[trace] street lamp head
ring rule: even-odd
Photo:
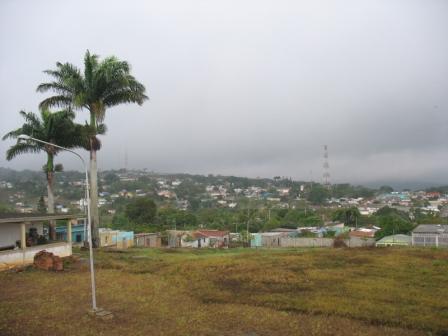
[[[30,136],[23,134],[21,135],[19,135],[18,138],[19,142],[25,140],[30,140],[31,138]]]

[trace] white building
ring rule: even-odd
[[[73,215],[33,215],[8,215],[8,217],[0,217],[0,268],[8,268],[14,266],[33,263],[34,255],[43,250],[51,252],[60,257],[70,256],[72,253],[72,245],[71,228],[72,222],[77,223],[78,217]],[[51,220],[67,220],[67,241],[61,241],[39,244],[39,242],[46,240],[39,238],[45,235],[43,223]]]

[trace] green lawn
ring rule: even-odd
[[[131,249],[123,253],[96,251],[98,296],[98,305],[115,313],[113,321],[98,320],[87,314],[90,303],[90,287],[88,265],[85,261],[71,265],[66,271],[58,273],[29,269],[22,272],[0,272],[0,335],[253,335],[442,335],[448,332],[448,251],[428,249],[306,249],[236,250],[169,250]]]

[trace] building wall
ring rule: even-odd
[[[39,245],[28,247],[24,250],[20,249],[4,251],[0,251],[0,269],[6,267],[33,263],[34,259],[34,255],[43,250],[50,252],[60,257],[64,257],[72,255],[72,247],[70,243],[64,242],[58,242],[58,243]]]
[[[280,246],[283,247],[333,247],[334,238],[296,238],[282,237],[280,240]],[[349,239],[344,240],[345,244],[349,247],[369,247],[375,245],[375,238],[369,238],[365,239],[356,237],[352,237]]]
[[[16,245],[16,241],[21,240],[21,225],[16,223],[5,223],[0,225],[0,246]],[[33,224],[26,224],[26,232],[28,233],[30,228],[37,228],[38,235],[43,235],[43,223],[35,223]]]
[[[72,225],[72,241],[75,246],[75,244],[77,245],[82,244],[85,239],[85,229],[84,224],[75,224],[77,225]],[[56,227],[57,236],[57,240],[67,240],[67,226]],[[79,235],[79,241],[76,240]]]
[[[181,236],[185,234],[191,234],[191,231],[170,230],[167,230],[168,238],[168,246],[171,247],[175,248],[176,247],[181,247]]]
[[[331,238],[296,238],[282,237],[280,240],[280,246],[283,247],[332,247],[333,245],[333,239]]]
[[[281,237],[281,235],[269,236],[263,236],[263,234],[261,238],[262,240],[262,246],[270,248],[271,247],[281,247],[281,239],[285,237]]]
[[[134,244],[135,246],[144,247],[154,248],[161,247],[161,238],[159,235],[155,234],[137,234],[139,235],[134,235]]]
[[[134,246],[134,232],[130,231],[107,230],[104,229],[100,231],[100,247],[114,247],[122,249],[122,248],[126,248]]]
[[[427,247],[425,246],[432,247],[442,247],[447,248],[448,246],[448,234],[425,233],[412,233],[412,246]]]
[[[116,237],[116,247],[119,248],[128,248],[133,246],[134,244],[134,233],[131,231],[118,231],[118,235]]]
[[[105,231],[100,231],[99,235],[100,237],[100,246],[103,247],[115,246],[116,245],[116,241],[117,231],[113,230],[103,230]]]
[[[208,247],[209,247],[210,243],[210,239],[207,237],[203,238],[198,238],[193,241],[186,241],[182,239],[181,242],[181,247],[199,248],[199,245],[201,248]]]
[[[250,246],[253,247],[262,247],[262,237],[260,233],[252,233],[251,236]]]
[[[357,247],[371,247],[375,246],[375,242],[376,242],[375,238],[366,238],[354,237],[350,237],[350,239],[348,239],[344,240],[347,246],[350,247],[356,248]]]

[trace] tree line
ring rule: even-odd
[[[397,234],[409,234],[418,223],[436,221],[440,221],[440,218],[429,215],[420,215],[415,218],[411,214],[386,206],[380,209],[374,214],[370,216],[362,216],[356,207],[329,209],[322,208],[318,209],[309,208],[293,209],[248,208],[244,209],[212,208],[205,208],[194,211],[177,209],[171,206],[157,205],[153,199],[146,197],[142,197],[124,201],[125,202],[116,206],[116,213],[109,225],[113,229],[130,230],[137,232],[155,232],[167,230],[187,230],[201,228],[216,229],[234,232],[264,232],[279,228],[295,229],[299,227],[322,227],[326,221],[340,222],[350,227],[367,227],[376,226],[382,229],[376,232],[376,238],[381,238],[388,235]]]

